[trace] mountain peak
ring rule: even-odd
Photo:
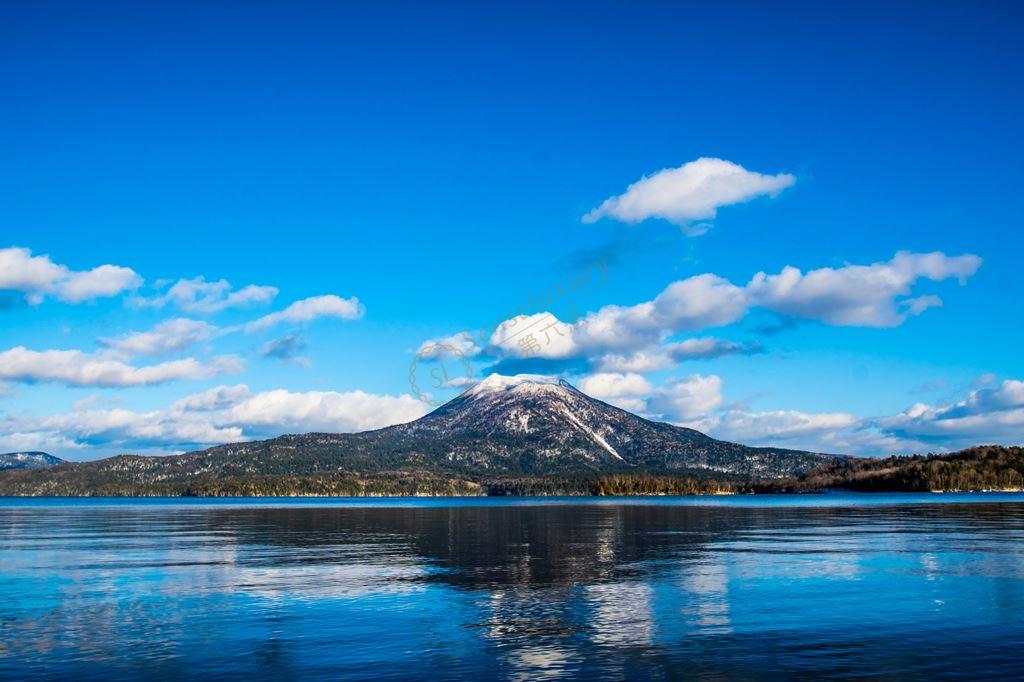
[[[500,481],[509,477],[582,477],[621,473],[758,480],[799,475],[834,459],[810,453],[772,448],[754,448],[718,440],[694,430],[648,420],[592,398],[556,377],[525,374],[506,376],[494,374],[456,398],[416,421],[361,433],[288,435],[264,441],[222,445],[207,450],[166,457],[114,458],[59,468],[59,475],[25,472],[0,477],[0,495],[13,490],[101,492],[120,491],[192,491],[203,481],[222,478],[230,491],[256,476],[300,481],[305,476],[318,491],[336,476],[451,477],[472,481]],[[23,468],[25,455],[11,455]]]
[[[52,466],[63,462],[63,460],[43,452],[33,451],[25,451],[21,452],[5,453],[0,454],[0,470],[43,467]]]
[[[545,375],[521,374],[510,376],[493,373],[466,392],[465,396],[481,396],[487,394],[512,390],[527,392],[535,392],[546,391],[553,387],[563,387],[567,384],[557,378]]]

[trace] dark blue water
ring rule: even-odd
[[[1024,653],[1024,495],[791,496],[578,500],[0,500],[0,677],[80,679],[234,677],[281,679],[322,675],[330,679],[553,679],[566,677],[851,678],[1020,677]]]

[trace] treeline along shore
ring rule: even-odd
[[[307,496],[311,497],[464,496],[602,496],[812,493],[834,491],[878,492],[927,492],[1018,491],[1024,489],[1024,447],[980,446],[950,454],[891,457],[882,459],[856,458],[836,459],[793,478],[746,480],[738,477],[714,478],[697,474],[682,475],[665,472],[582,473],[577,475],[502,477],[447,476],[428,472],[400,471],[371,474],[349,472],[291,475],[206,476],[200,471],[181,471],[174,475],[147,476],[146,468],[132,464],[149,458],[124,457],[121,466],[96,469],[71,462],[48,468],[0,471],[0,496],[154,496],[243,497]]]

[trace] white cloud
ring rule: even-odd
[[[369,394],[361,391],[344,392],[292,392],[281,390],[253,393],[243,383],[235,386],[220,386],[187,396],[173,403],[169,409],[139,412],[118,408],[96,410],[94,402],[84,403],[73,412],[43,417],[0,418],[0,447],[24,449],[30,446],[59,454],[85,448],[161,454],[231,442],[237,442],[289,433],[317,431],[330,432],[355,432],[411,421],[423,415],[427,409],[424,403],[407,395],[395,396]]]
[[[304,299],[293,303],[283,310],[268,314],[250,323],[245,326],[246,331],[261,331],[281,322],[296,323],[303,323],[324,317],[331,317],[339,319],[350,320],[362,318],[365,313],[365,308],[356,297],[345,299],[335,295],[324,295]]]
[[[490,350],[511,357],[565,358],[583,355],[597,355],[651,348],[670,334],[713,326],[725,325],[740,319],[747,309],[744,290],[713,275],[699,275],[670,285],[652,301],[630,306],[609,305],[587,315],[575,324],[562,322],[549,312],[518,316],[500,324],[491,337]]]
[[[126,291],[140,287],[143,281],[139,275],[129,268],[110,265],[103,265],[88,271],[72,273],[68,278],[58,283],[56,287],[56,296],[65,302],[76,303],[93,300],[102,297],[112,297]]]
[[[726,325],[741,319],[749,309],[745,290],[713,274],[703,274],[672,283],[653,300],[628,307],[610,305],[587,315],[578,323],[573,338],[581,348],[591,352],[602,352],[639,349],[658,343],[668,335]]]
[[[237,404],[248,398],[251,394],[247,384],[238,384],[234,386],[222,385],[200,392],[189,395],[173,403],[171,407],[171,412],[204,412],[224,409]]]
[[[983,388],[997,381],[998,377],[992,373],[985,373],[974,379],[971,384],[971,388]]]
[[[637,372],[644,373],[669,368],[680,362],[698,359],[709,359],[736,354],[748,354],[760,352],[762,347],[756,343],[741,343],[714,337],[690,338],[680,342],[669,343],[654,349],[639,351],[628,355],[616,354],[601,355],[597,360],[597,366],[603,371]]]
[[[754,412],[733,409],[707,416],[687,425],[717,438],[754,446],[789,448],[829,454],[841,454],[865,456],[887,456],[897,454],[910,454],[928,451],[930,447],[917,440],[897,437],[880,432],[869,419],[863,419],[847,413],[811,413],[789,410]]]
[[[42,451],[51,454],[58,454],[66,457],[68,453],[81,450],[87,446],[52,431],[38,430],[34,427],[20,422],[9,421],[0,422],[0,452],[13,452]]]
[[[650,413],[660,415],[665,420],[675,422],[688,422],[706,416],[722,404],[722,379],[716,375],[704,376],[695,374],[688,377],[673,379],[656,389],[651,395],[647,404],[647,409]]]
[[[260,347],[260,356],[307,367],[312,364],[309,358],[300,354],[309,347],[301,333],[295,332],[266,342]]]
[[[1016,444],[1024,443],[1024,381],[1014,380],[1004,380],[993,388],[983,388],[971,391],[966,398],[951,404],[935,406],[919,402],[898,414],[877,420],[878,425],[885,433],[895,436],[943,443],[951,447],[961,447],[983,443]]]
[[[110,387],[136,386],[157,384],[180,380],[205,380],[221,374],[240,372],[243,366],[241,359],[234,356],[220,356],[204,362],[189,358],[147,366],[136,367],[117,360],[95,356],[75,350],[59,350],[33,351],[19,346],[0,353],[0,379],[30,383],[43,382],[62,383],[75,386]]]
[[[111,350],[117,357],[128,358],[143,356],[155,356],[168,355],[179,352],[211,338],[217,332],[216,327],[205,322],[183,318],[178,318],[159,323],[152,330],[144,332],[133,332],[120,336],[100,339],[98,343]]]
[[[368,394],[362,391],[340,392],[291,392],[284,390],[275,390],[255,394],[226,411],[223,416],[225,422],[242,426],[247,430],[271,433],[320,431],[329,432],[353,432],[373,429],[414,420],[424,415],[428,408],[425,403],[408,395],[393,396]]]
[[[754,276],[747,287],[754,302],[770,310],[793,317],[817,320],[840,326],[893,327],[904,322],[908,314],[918,314],[928,307],[941,303],[935,296],[901,301],[908,310],[901,312],[897,306],[897,298],[910,294],[912,286],[921,279],[939,281],[956,277],[962,284],[981,267],[982,259],[970,254],[954,257],[937,252],[923,254],[899,252],[891,260],[866,266],[848,265],[841,268],[822,268],[804,273],[789,265],[776,275],[767,275],[762,272]]]
[[[671,367],[674,363],[673,359],[661,348],[645,351],[638,351],[627,355],[623,354],[608,354],[599,357],[596,362],[598,370],[605,372],[624,372],[647,373]]]
[[[846,412],[810,413],[792,410],[780,410],[755,412],[726,406],[723,399],[723,383],[720,377],[696,375],[671,380],[660,386],[653,386],[638,374],[618,373],[602,373],[585,377],[578,384],[583,392],[639,414],[695,429],[719,439],[757,446],[771,446],[835,454],[877,455],[906,454],[929,450],[920,439],[884,432],[875,427],[872,419],[859,418]]]
[[[866,266],[854,265],[813,270],[805,274],[790,265],[774,276],[760,272],[742,287],[709,272],[672,283],[653,299],[630,306],[608,305],[586,315],[575,324],[562,323],[549,313],[519,316],[503,323],[493,335],[488,350],[501,356],[526,357],[522,344],[528,333],[540,342],[529,356],[545,358],[585,357],[594,359],[598,368],[605,371],[654,371],[686,359],[715,357],[731,353],[758,353],[760,346],[707,338],[665,343],[674,335],[730,325],[744,318],[751,309],[758,306],[794,318],[811,319],[838,326],[892,327],[942,302],[934,295],[905,298],[920,279],[939,281],[955,277],[963,284],[980,266],[981,258],[970,254],[953,257],[937,252],[924,254],[898,252],[891,260]],[[562,332],[557,335],[551,331],[543,340],[536,331],[549,328]]]
[[[256,285],[248,285],[236,291],[227,280],[208,281],[202,276],[189,279],[180,279],[163,294],[149,299],[141,298],[132,299],[135,304],[144,306],[161,307],[170,304],[187,313],[205,315],[217,313],[230,308],[268,304],[278,295],[278,289],[272,286]]]
[[[41,296],[52,291],[56,283],[68,276],[68,269],[52,262],[48,256],[32,256],[30,249],[11,247],[0,249],[0,289],[21,291],[30,296]]]
[[[701,158],[676,168],[665,169],[631,184],[623,194],[609,198],[582,218],[585,223],[592,223],[603,217],[611,217],[627,223],[637,223],[650,218],[661,218],[683,227],[692,235],[699,234],[707,229],[707,225],[693,225],[698,221],[714,220],[720,207],[744,202],[759,196],[774,196],[795,183],[795,176],[788,174],[767,175],[749,171],[734,163],[717,158]]]
[[[528,357],[554,359],[573,356],[577,350],[573,332],[578,332],[578,327],[560,321],[551,313],[543,312],[531,315],[519,315],[500,324],[492,334],[489,343],[490,352],[510,357],[521,358]]]
[[[712,429],[716,437],[746,443],[759,444],[767,442],[776,443],[796,438],[818,437],[838,430],[851,428],[857,425],[858,419],[853,415],[846,413],[808,413],[797,411],[783,411],[749,412],[738,410],[729,410],[718,419]]]
[[[926,295],[914,298],[906,299],[900,302],[900,306],[906,308],[906,314],[912,316],[917,316],[923,313],[927,309],[935,307],[941,307],[945,304],[938,296],[932,295]]]
[[[713,337],[701,337],[689,339],[676,343],[667,344],[664,348],[673,360],[678,361],[693,359],[710,359],[728,355],[757,353],[761,351],[760,345],[756,343],[741,343]]]
[[[66,266],[54,263],[47,255],[33,256],[29,249],[14,247],[0,249],[0,290],[10,290],[22,292],[30,303],[38,304],[48,295],[70,303],[79,303],[103,297],[112,297],[141,286],[143,279],[130,268],[112,265],[104,265],[85,271],[72,271]]]
[[[476,384],[480,381],[474,377],[466,376],[462,376],[453,378],[444,383],[443,387],[454,389],[467,388]]]
[[[600,399],[644,395],[650,393],[653,389],[651,385],[644,377],[634,373],[619,373],[609,372],[589,375],[580,380],[578,385],[579,389],[588,395]]]
[[[134,450],[165,446],[189,446],[243,441],[242,429],[236,426],[218,426],[202,415],[156,411],[140,413],[118,408],[109,410],[87,410],[52,416],[39,421],[35,426],[39,431],[83,445],[124,447]]]
[[[609,403],[620,408],[636,413],[643,413],[647,406],[646,395],[650,393],[653,389],[650,383],[638,374],[630,373],[597,373],[583,378],[579,381],[578,388],[586,394]]]
[[[856,416],[845,412],[827,413],[811,413],[783,410],[755,412],[733,409],[711,413],[687,425],[722,439],[756,445],[795,448],[829,453],[874,456],[952,451],[981,444],[1019,445],[1024,442],[1024,381],[1005,380],[992,387],[973,390],[962,400],[944,405],[915,404],[896,415],[874,418]]]
[[[480,353],[481,349],[476,343],[468,332],[462,332],[450,336],[424,341],[417,350],[415,354],[420,359],[431,359],[457,357],[472,357]]]

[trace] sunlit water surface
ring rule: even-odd
[[[229,677],[280,679],[323,675],[331,679],[553,679],[561,677],[838,677],[1020,677],[1024,652],[1024,496],[1005,494],[954,495],[716,497],[607,500],[508,499],[464,500],[0,500],[0,677],[79,679]]]

